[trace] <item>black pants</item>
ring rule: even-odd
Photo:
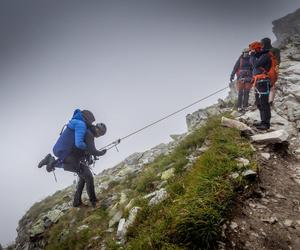
[[[63,166],[64,166],[64,170],[74,172],[78,174],[79,178],[79,180],[77,184],[76,191],[74,197],[73,206],[78,206],[82,203],[81,199],[82,193],[85,185],[86,183],[86,188],[89,199],[92,203],[96,202],[96,198],[94,184],[94,180],[93,175],[90,170],[88,166],[85,165],[80,163],[80,162],[82,158],[78,156],[74,155],[71,155],[66,158],[65,158]]]
[[[249,93],[251,88],[251,84],[250,82],[246,82],[239,80],[237,82],[238,97],[237,108],[244,108],[248,107]]]
[[[256,104],[260,112],[260,115],[262,124],[269,126],[270,126],[271,112],[271,110],[269,102],[269,98],[270,82],[269,80],[261,80],[263,81],[258,81],[256,85],[256,95],[255,93]]]

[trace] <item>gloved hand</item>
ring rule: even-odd
[[[100,151],[101,156],[104,155],[107,151],[108,150],[104,149]]]
[[[234,75],[231,75],[230,77],[230,81],[231,83],[234,79]]]

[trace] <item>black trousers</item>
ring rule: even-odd
[[[258,81],[256,85],[256,95],[255,93],[256,104],[260,112],[260,115],[262,124],[266,124],[264,125],[270,126],[271,113],[271,109],[269,101],[269,100],[270,80],[261,80],[263,81]]]
[[[246,82],[239,80],[237,81],[238,99],[237,104],[237,108],[244,108],[248,107],[249,93],[251,88],[251,84],[250,82]]]
[[[78,174],[79,180],[77,184],[75,195],[74,194],[73,206],[78,206],[82,203],[81,198],[84,187],[86,184],[86,188],[89,199],[92,203],[96,201],[96,197],[94,185],[94,180],[93,175],[90,170],[89,167],[81,163],[81,159],[83,158],[76,155],[71,155],[65,158],[63,166],[64,166],[64,170],[74,172]]]

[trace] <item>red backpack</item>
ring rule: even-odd
[[[268,51],[270,52],[268,53],[270,57],[271,61],[271,67],[267,74],[268,74],[269,77],[271,82],[271,86],[274,86],[278,78],[279,68],[278,62],[276,57],[272,51]]]

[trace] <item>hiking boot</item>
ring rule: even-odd
[[[255,120],[253,123],[253,127],[254,125],[256,127],[261,125],[263,123],[260,121]]]
[[[55,170],[55,167],[51,164],[52,165],[47,165],[46,168],[47,172],[51,172]]]
[[[89,206],[87,204],[80,202],[82,203],[76,204],[73,203],[73,207],[78,208],[86,208]]]
[[[43,159],[39,162],[38,167],[39,168],[44,167],[42,166],[47,165],[52,162],[53,162],[53,156],[51,154],[47,154],[44,158],[45,159]]]
[[[95,208],[96,208],[97,204],[96,202],[91,202],[92,207]]]
[[[262,123],[261,124],[256,126],[257,129],[262,130],[268,130],[270,127],[270,125]]]

